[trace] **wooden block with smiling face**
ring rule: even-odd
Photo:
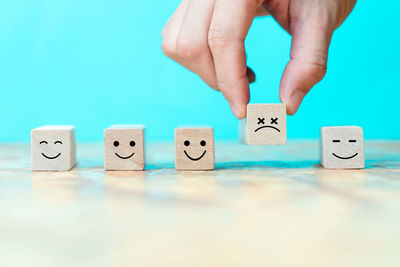
[[[45,126],[31,130],[31,158],[32,162],[31,166],[33,171],[67,171],[73,168],[76,164],[75,147],[75,128],[72,126]]]
[[[140,170],[144,170],[144,126],[140,125],[115,125],[104,130],[104,166],[105,170],[127,171]]]
[[[215,165],[214,152],[214,138],[213,129],[210,127],[182,127],[175,129],[175,165],[177,170],[213,170]]]
[[[247,109],[247,118],[240,121],[240,139],[242,143],[253,145],[279,145],[286,144],[287,140],[286,117],[286,104],[248,104]]]
[[[321,127],[321,163],[323,167],[330,169],[360,169],[365,167],[364,148],[363,130],[361,127],[351,126],[344,126],[340,127]]]

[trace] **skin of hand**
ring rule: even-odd
[[[304,97],[316,83],[322,80],[326,72],[328,51],[333,33],[343,22],[355,6],[356,0],[209,0],[183,0],[175,12],[167,22],[162,33],[163,38],[162,47],[164,53],[169,57],[191,71],[196,73],[212,88],[222,92],[235,116],[240,119],[246,117],[246,106],[249,101],[249,83],[255,82],[255,73],[246,65],[246,56],[244,42],[255,16],[270,15],[292,36],[290,59],[283,73],[279,89],[281,101],[287,105],[287,112],[290,116],[297,111]]]

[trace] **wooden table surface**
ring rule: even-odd
[[[147,170],[136,172],[103,172],[103,149],[101,144],[78,144],[78,167],[69,172],[30,172],[29,145],[0,145],[0,266],[250,266],[400,266],[400,142],[366,141],[366,170],[325,170],[318,163],[318,141],[289,141],[287,146],[258,147],[216,142],[216,170],[203,172],[177,172],[174,168],[173,143],[149,144],[147,148]]]

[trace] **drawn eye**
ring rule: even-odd
[[[276,124],[277,126],[278,122],[277,123],[278,119],[279,118],[271,118],[271,124]]]
[[[357,141],[355,140],[349,140],[349,142],[354,143]]]
[[[42,141],[38,144],[48,144],[48,142],[46,141]]]
[[[339,143],[341,141],[339,140],[335,139],[337,140],[332,140],[333,143]]]
[[[206,141],[204,140],[203,139],[200,143],[201,146],[205,146],[206,145]]]
[[[130,146],[133,147],[134,147],[136,143],[134,142],[136,141],[130,141]]]
[[[258,118],[258,124],[265,124],[265,118]]]
[[[54,144],[62,144],[62,142],[60,141],[55,141]]]
[[[189,146],[190,145],[190,141],[186,140],[184,143],[185,146]]]
[[[118,147],[119,146],[119,142],[118,141],[114,141],[113,145],[116,147]]]

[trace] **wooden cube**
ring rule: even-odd
[[[31,166],[33,171],[67,171],[72,169],[76,165],[75,146],[75,130],[74,126],[45,126],[31,130],[31,156],[32,164]]]
[[[247,118],[240,121],[239,131],[240,129],[240,142],[250,145],[281,145],[287,143],[286,110],[286,104],[247,104]]]
[[[145,127],[141,125],[115,125],[104,130],[104,166],[105,170],[125,171],[142,170],[144,169],[144,131]]]
[[[321,162],[322,166],[328,169],[360,169],[365,167],[364,150],[364,145],[363,130],[361,127],[351,126],[339,126],[335,127],[321,127]]]
[[[213,170],[215,166],[214,145],[214,139],[213,128],[209,127],[182,127],[175,129],[175,166],[177,170]]]

